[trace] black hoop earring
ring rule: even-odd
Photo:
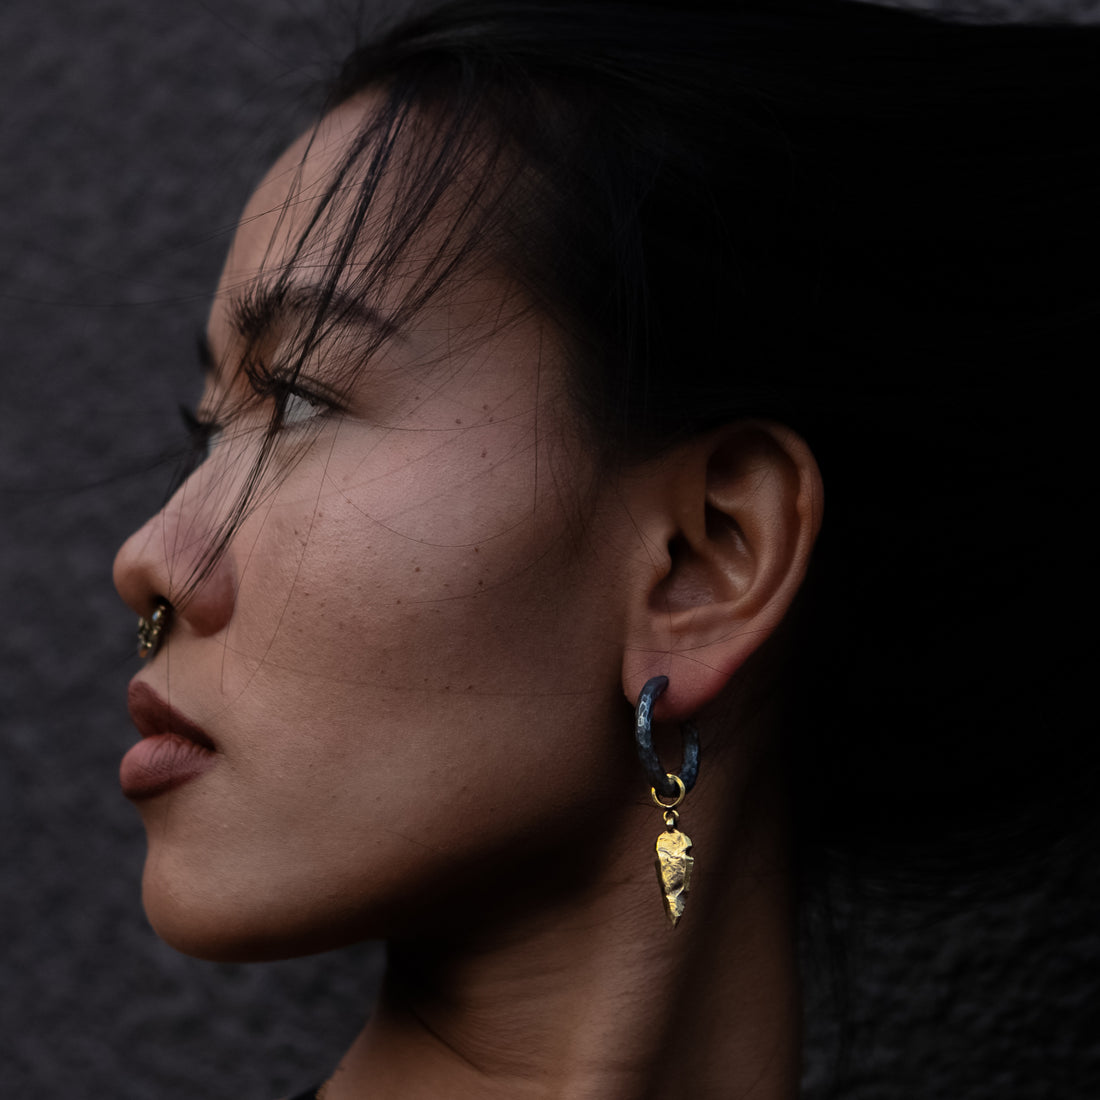
[[[639,759],[651,784],[663,798],[676,797],[677,789],[672,775],[663,768],[653,746],[651,726],[653,705],[668,686],[670,680],[665,676],[656,676],[647,681],[639,695],[635,715],[635,735]],[[684,722],[681,727],[683,750],[681,767],[678,777],[682,781],[685,792],[690,792],[698,777],[700,755],[698,730],[690,723]]]
[[[676,809],[695,784],[698,776],[700,755],[698,730],[690,723],[682,723],[683,755],[679,774],[665,772],[652,745],[652,709],[656,700],[669,684],[667,676],[657,676],[646,682],[639,696],[635,716],[635,737],[639,759],[651,783],[651,798],[658,807],[664,810],[665,831],[658,837],[656,844],[656,869],[667,916],[674,928],[683,915],[694,859],[691,855],[692,843],[689,837],[676,828],[679,816]],[[662,797],[673,801],[662,802]]]

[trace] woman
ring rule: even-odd
[[[1039,349],[1054,364],[1082,344],[1097,290],[1080,272],[1096,229],[1080,220],[1097,165],[1080,123],[1097,78],[1095,36],[952,27],[856,6],[773,1],[727,5],[455,3],[353,53],[319,122],[275,163],[246,207],[212,307],[204,350],[207,387],[190,424],[199,460],[170,501],[118,553],[116,586],[140,617],[144,667],[130,687],[130,710],[143,739],[122,761],[122,788],[141,808],[149,840],[143,900],[156,931],[175,948],[210,959],[269,959],[385,937],[389,970],[378,1006],[320,1097],[788,1097],[799,1088],[797,905],[819,849],[849,835],[894,842],[972,824],[974,765],[1032,722],[1038,707],[1003,688],[1044,661],[1003,638],[1020,613],[1004,606],[1035,546],[1025,534],[1004,538],[1001,480],[1015,497],[1049,481],[1018,443],[1041,403],[1006,393],[1005,379]],[[1057,83],[1029,70],[1038,52],[1057,51]]]

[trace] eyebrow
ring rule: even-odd
[[[386,339],[406,339],[395,323],[357,297],[339,289],[316,283],[269,284],[258,282],[245,291],[230,298],[228,304],[230,321],[239,334],[247,340],[259,342],[267,335],[288,315],[318,316],[322,312],[337,323],[372,329]],[[220,367],[206,330],[202,327],[197,334],[197,356],[202,377],[218,377]]]
[[[355,295],[327,285],[315,283],[266,284],[258,282],[229,300],[230,317],[240,335],[251,341],[258,341],[268,335],[277,324],[289,315],[296,315],[315,320],[322,317],[327,321],[372,329],[382,337],[393,338],[402,335],[395,323]]]

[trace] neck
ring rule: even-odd
[[[485,933],[391,946],[386,982],[376,1012],[347,1055],[326,1091],[326,1100],[435,1100],[542,1100],[553,1097],[575,1100],[685,1100],[702,1096],[787,1100],[797,1094],[799,1017],[791,893],[784,830],[776,827],[774,790],[757,781],[737,792],[739,809],[733,828],[727,814],[699,812],[688,798],[681,826],[695,841],[696,864],[685,916],[674,931],[663,914],[652,862],[653,843],[662,827],[659,811],[637,805],[624,823],[622,841],[594,885],[538,909],[537,914]]]

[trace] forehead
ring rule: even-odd
[[[376,106],[377,92],[355,96],[325,115],[316,126],[293,142],[274,163],[246,204],[227,258],[220,286],[220,296],[246,286],[260,273],[279,274],[298,247],[315,213],[331,187],[333,179],[370,112]],[[299,258],[308,263],[310,249],[316,252],[323,243],[324,233],[315,242],[307,242],[307,252]],[[342,202],[337,196],[332,212],[338,215]]]
[[[365,308],[376,320],[381,331],[399,332],[415,319],[418,330],[431,313],[447,312],[452,336],[460,329],[472,340],[487,327],[498,333],[531,311],[532,301],[505,267],[491,242],[510,176],[496,173],[500,163],[473,155],[467,141],[449,144],[441,155],[438,128],[427,115],[414,110],[395,118],[384,89],[369,89],[337,106],[290,146],[271,167],[247,203],[226,261],[210,318],[211,342],[232,329],[238,303],[272,287],[332,291],[352,315]]]

